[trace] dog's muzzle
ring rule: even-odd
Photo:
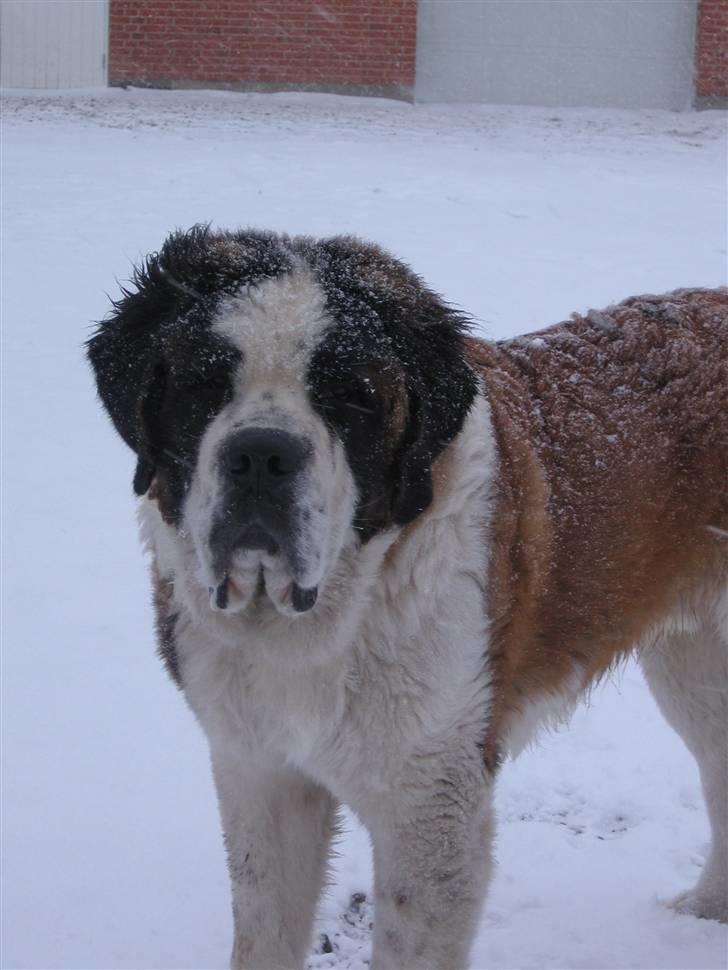
[[[278,428],[253,427],[239,430],[230,436],[221,449],[219,457],[219,470],[223,486],[222,501],[210,534],[210,543],[214,572],[221,579],[212,598],[219,609],[226,609],[228,577],[232,558],[237,552],[257,552],[269,557],[282,556],[287,563],[294,581],[291,602],[296,612],[304,612],[312,608],[316,601],[317,590],[301,588],[294,582],[300,571],[300,556],[296,545],[298,516],[297,491],[313,453],[309,440]]]

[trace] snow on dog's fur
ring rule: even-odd
[[[208,736],[227,847],[235,918],[233,967],[297,967],[303,963],[341,801],[351,806],[372,833],[375,868],[374,968],[463,968],[491,873],[492,795],[499,764],[544,725],[564,716],[590,684],[630,649],[638,649],[659,705],[699,761],[714,837],[712,852],[697,886],[675,901],[676,908],[706,917],[728,920],[727,728],[728,642],[726,615],[728,500],[728,292],[685,289],[663,297],[641,297],[514,341],[492,344],[467,336],[467,322],[387,252],[349,237],[318,241],[250,231],[229,233],[198,229],[175,234],[143,266],[89,344],[100,395],[118,431],[138,455],[135,478],[143,535],[151,551],[160,653]]]

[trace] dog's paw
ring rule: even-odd
[[[668,907],[681,914],[690,915],[698,918],[714,920],[728,924],[728,897],[700,892],[697,888],[680,894],[667,903]]]

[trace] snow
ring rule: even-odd
[[[2,269],[4,476],[3,802],[3,966],[9,968],[210,968],[226,966],[231,932],[230,903],[215,801],[202,734],[155,656],[146,567],[137,543],[131,489],[132,459],[100,411],[80,347],[137,258],[159,246],[169,229],[206,220],[224,228],[246,225],[319,235],[354,232],[382,243],[407,261],[451,301],[473,313],[485,334],[507,337],[636,293],[726,283],[726,114],[426,106],[328,96],[117,91],[6,95],[3,116],[3,265]],[[671,912],[663,900],[694,883],[704,858],[708,831],[696,769],[681,743],[659,716],[636,667],[631,665],[595,692],[567,730],[549,735],[503,770],[499,791],[498,869],[473,954],[475,968],[724,968],[728,963],[727,928]],[[370,902],[349,898],[372,891],[368,839],[350,818],[318,925],[337,952],[311,956],[310,967],[363,967],[369,954]]]

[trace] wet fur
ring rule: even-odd
[[[726,712],[728,677],[728,374],[728,292],[696,290],[634,300],[518,340],[492,344],[466,337],[466,323],[403,265],[378,248],[347,237],[325,241],[197,229],[173,236],[143,267],[89,347],[102,398],[123,439],[137,452],[142,533],[152,553],[160,652],[207,734],[225,834],[235,914],[234,967],[301,967],[325,870],[339,801],[352,806],[372,834],[375,869],[374,968],[461,968],[465,966],[491,871],[492,788],[502,759],[571,707],[589,685],[630,649],[638,650],[659,705],[699,761],[714,837],[713,851],[697,886],[674,902],[682,912],[728,920]],[[211,609],[205,570],[205,521],[217,495],[215,456],[230,427],[263,421],[295,429],[311,440],[319,469],[302,483],[297,500],[303,510],[322,502],[327,514],[299,540],[304,551],[321,550],[325,561],[318,603],[302,616],[287,613],[285,562],[261,560],[270,589],[252,588],[228,610]],[[329,387],[361,366],[377,400],[378,421],[336,409]],[[198,353],[204,374],[188,394],[190,360]]]

